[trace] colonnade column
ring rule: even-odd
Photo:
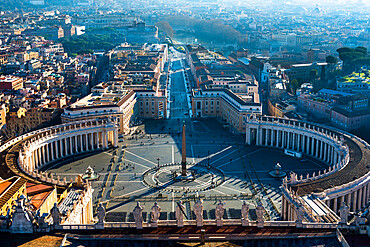
[[[93,133],[90,133],[90,146],[91,144],[90,150],[94,150],[95,147],[93,139]]]
[[[334,198],[333,204],[334,202],[333,209],[336,214],[337,212],[337,202],[338,198]]]
[[[38,165],[39,167],[43,165],[42,162],[41,155],[41,151],[39,147],[37,150],[38,158],[38,162],[39,164]]]
[[[113,133],[113,146],[116,147],[118,146],[118,131],[116,128]]]
[[[363,187],[357,190],[358,195],[358,197],[357,200],[358,198],[357,205],[358,209],[361,209],[362,207],[362,193]]]
[[[70,152],[72,156],[75,152],[74,151],[74,140],[72,135],[69,139],[70,141]]]
[[[353,194],[353,211],[357,211],[357,191],[354,191]]]
[[[74,138],[75,142],[74,140],[75,144],[75,147],[74,148],[76,154],[78,151],[78,142],[77,135],[75,135]]]
[[[363,188],[362,186],[362,203],[361,208],[365,207],[366,206],[366,202],[367,196],[366,197],[367,193],[367,188],[366,184]]]
[[[354,206],[351,204],[351,201],[352,193],[348,193],[350,194],[347,194],[347,205],[350,209]]]
[[[54,154],[54,142],[51,142],[51,159],[54,160],[55,159]]]
[[[86,132],[85,137],[85,143],[86,147],[85,145],[85,151],[88,151],[88,137]]]
[[[49,163],[50,161],[49,146],[48,142],[45,146],[46,152],[46,162]]]
[[[312,137],[311,138],[311,152],[310,152],[313,157],[314,155],[314,143],[315,139]]]

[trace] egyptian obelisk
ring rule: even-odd
[[[182,132],[182,161],[181,163],[182,167],[181,176],[183,177],[187,177],[186,162],[186,139],[185,126],[185,122],[183,123]]]

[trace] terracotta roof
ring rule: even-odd
[[[6,187],[4,191],[3,189],[3,194],[0,195],[0,207],[1,207],[10,200],[13,196],[27,181],[26,179],[19,177],[13,177],[5,181],[9,181],[12,183]]]
[[[36,196],[31,197],[30,202],[31,205],[33,206],[35,210],[39,209],[40,207],[43,203],[53,191],[52,190],[50,191],[44,192],[34,195]]]
[[[0,183],[0,196],[12,183],[12,182],[8,180],[6,180]]]
[[[31,182],[27,182],[26,187],[26,191],[28,196],[32,196],[41,193],[51,191],[55,188],[52,186],[41,184],[36,184]]]

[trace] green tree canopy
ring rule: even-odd
[[[158,27],[159,31],[161,31],[167,34],[168,36],[172,38],[174,33],[172,26],[166,21],[162,21],[158,22],[154,25]]]
[[[326,62],[330,64],[337,64],[338,61],[337,58],[331,55],[326,57]]]
[[[295,93],[299,86],[299,83],[297,79],[293,79],[290,83],[291,92],[295,94]]]
[[[343,47],[336,50],[339,54],[339,58],[343,61],[343,70],[346,72],[350,72],[362,66],[367,65],[368,65],[369,58],[367,49],[364,47],[357,47],[353,49],[347,47]]]

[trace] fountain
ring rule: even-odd
[[[89,166],[86,171],[82,176],[82,179],[85,180],[89,180],[89,181],[98,179],[99,177],[99,175],[98,174],[94,172],[93,168],[90,166]]]
[[[286,172],[282,171],[281,165],[278,162],[275,166],[275,170],[270,171],[269,174],[271,177],[276,178],[282,178],[286,176]]]

